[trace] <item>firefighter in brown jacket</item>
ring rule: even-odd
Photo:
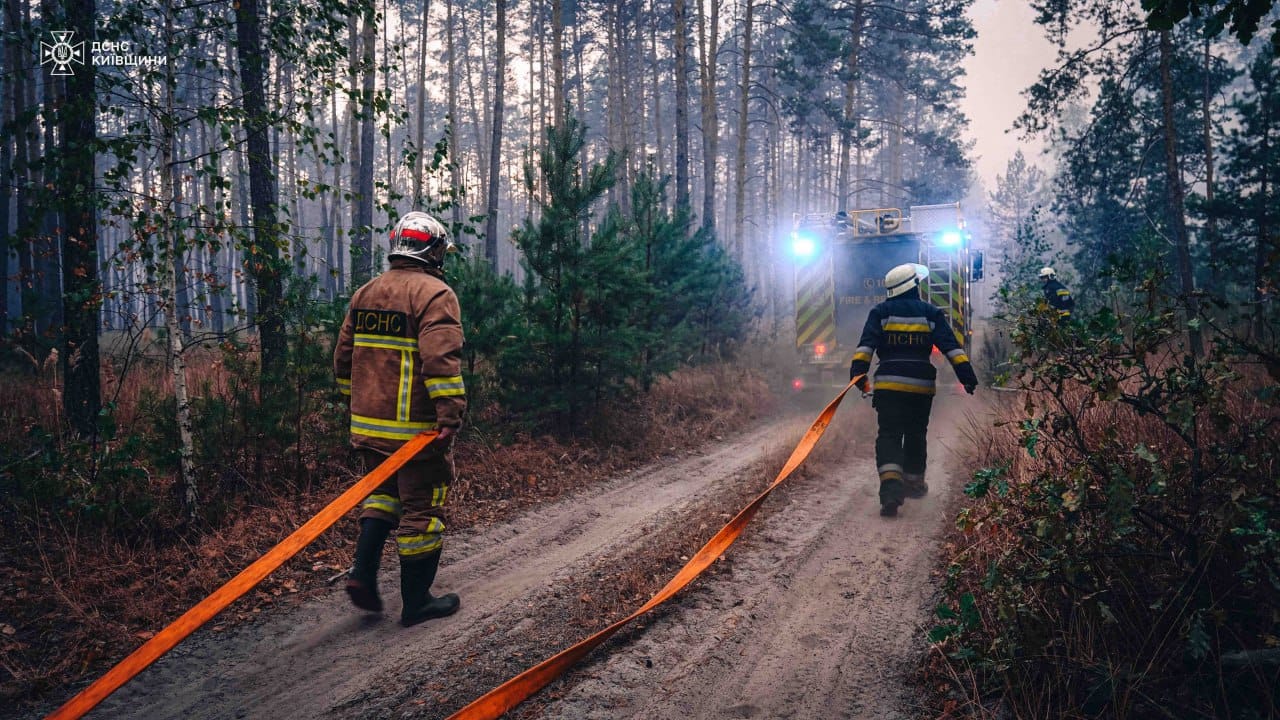
[[[383,610],[376,582],[382,547],[394,528],[401,568],[402,626],[452,614],[460,607],[456,593],[435,597],[429,593],[440,561],[444,528],[443,507],[454,472],[450,452],[452,437],[462,424],[466,403],[460,360],[463,338],[457,296],[443,280],[444,255],[454,247],[442,222],[422,212],[410,212],[399,221],[391,235],[390,269],[355,292],[341,330],[334,357],[335,374],[341,390],[350,396],[351,442],[371,469],[421,431],[438,430],[439,437],[371,494],[363,503],[355,560],[346,582],[346,590],[357,608],[375,612]]]

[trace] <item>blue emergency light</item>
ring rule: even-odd
[[[813,256],[817,250],[817,245],[813,238],[793,232],[791,236],[791,250],[792,254],[801,259],[807,259]]]

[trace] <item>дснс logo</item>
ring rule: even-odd
[[[71,63],[84,65],[84,42],[74,43],[70,42],[75,31],[50,31],[55,42],[51,43],[41,42],[41,65],[53,64],[52,76],[66,76],[75,75]]]

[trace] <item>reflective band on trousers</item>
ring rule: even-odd
[[[402,515],[402,504],[398,498],[384,494],[373,494],[362,503],[362,509],[369,510],[375,510],[383,512],[399,517]]]
[[[397,536],[397,548],[399,556],[413,556],[437,550],[442,547],[442,535],[445,528],[443,522],[436,518],[432,518],[428,526],[427,531],[423,533]]]
[[[408,440],[423,431],[435,429],[438,425],[434,422],[423,422],[401,421],[360,416],[352,413],[350,427],[352,434],[381,438]]]
[[[903,473],[903,469],[901,465],[894,463],[887,463],[878,467],[878,474],[881,480],[896,479],[902,479]]]

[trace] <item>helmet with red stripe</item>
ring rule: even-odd
[[[442,267],[446,252],[454,251],[455,247],[444,224],[429,214],[413,210],[402,217],[391,232],[391,248],[388,258],[403,257],[418,261],[434,268]]]

